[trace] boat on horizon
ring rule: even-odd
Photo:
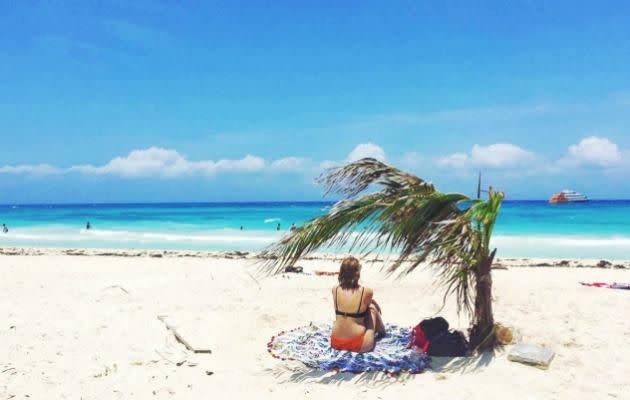
[[[550,204],[558,204],[580,202],[585,202],[589,201],[587,196],[572,190],[566,189],[558,193],[553,194],[549,201]]]

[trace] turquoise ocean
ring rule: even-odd
[[[0,223],[8,226],[10,232],[0,235],[0,247],[33,247],[188,250],[219,251],[231,250],[250,251],[261,250],[288,232],[292,224],[299,225],[327,211],[332,204],[327,202],[263,202],[259,203],[211,203],[125,204],[35,205],[0,205]],[[546,201],[506,201],[496,227],[493,244],[498,247],[500,257],[545,257],[630,259],[630,201],[593,201],[582,204],[549,205]],[[89,220],[92,230],[85,229]]]

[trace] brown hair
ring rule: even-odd
[[[342,261],[338,277],[339,285],[342,289],[355,289],[359,287],[358,281],[359,283],[361,265],[358,260],[354,257],[351,256],[346,258]]]

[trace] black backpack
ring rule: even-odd
[[[430,341],[435,337],[440,334],[448,331],[449,325],[445,319],[441,317],[434,317],[436,318],[425,319],[421,321],[419,325],[420,325],[424,333],[426,339]]]
[[[466,356],[469,352],[469,345],[463,333],[455,330],[449,331],[449,326],[447,321],[441,317],[426,319],[419,323],[429,343],[427,354],[431,356],[456,357]]]

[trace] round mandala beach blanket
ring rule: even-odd
[[[294,360],[299,361],[312,368],[345,372],[359,373],[369,371],[379,371],[396,374],[406,372],[414,374],[423,372],[428,366],[429,358],[426,354],[413,349],[408,348],[412,329],[386,323],[386,336],[379,340],[376,345],[374,351],[367,353],[357,353],[336,350],[330,347],[330,340],[331,324],[312,324],[289,331],[282,332],[272,338],[268,344],[268,350],[272,356],[285,360]]]

